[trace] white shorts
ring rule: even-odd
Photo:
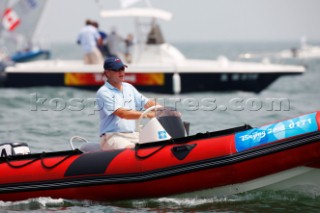
[[[102,64],[103,62],[103,57],[100,51],[96,48],[91,51],[93,52],[87,53],[84,55],[84,63],[87,64]]]
[[[101,137],[100,145],[103,150],[112,150],[116,149],[133,148],[135,147],[135,144],[139,142],[139,134],[138,132],[134,132],[132,133],[107,133]]]

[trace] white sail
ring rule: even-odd
[[[16,13],[20,20],[20,24],[12,31],[18,34],[22,34],[26,39],[30,41],[32,39],[33,35],[36,30],[37,26],[47,1],[41,0],[19,0],[12,8],[12,10]]]
[[[30,49],[32,46],[32,39],[37,28],[38,23],[44,10],[47,0],[17,0],[15,1],[8,1],[7,7],[5,8],[3,16],[1,23],[2,28],[2,32],[1,36],[3,40],[5,40],[6,47],[11,53],[25,49]]]

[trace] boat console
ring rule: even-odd
[[[172,139],[181,138],[187,136],[187,131],[183,122],[181,118],[181,113],[176,110],[175,108],[169,107],[156,106],[152,106],[146,110],[142,114],[138,120],[138,124],[139,140],[139,144],[161,141]],[[143,117],[152,110],[155,110],[156,117],[152,118],[143,126],[141,123]]]

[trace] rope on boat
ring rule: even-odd
[[[44,162],[44,160],[46,156],[47,153],[46,152],[40,153],[42,154],[38,157],[34,158],[34,159],[29,161],[26,163],[19,165],[15,165],[10,162],[11,156],[6,156],[8,155],[4,154],[5,161],[7,164],[9,166],[13,168],[21,168],[31,164],[39,160],[41,160],[41,164],[44,168],[48,169],[52,169],[56,167],[72,156],[79,153],[79,152],[82,153],[80,150],[76,149],[75,152],[70,154],[66,156],[61,160],[51,166],[47,166]]]
[[[135,156],[140,159],[146,159],[150,157],[158,152],[164,148],[168,143],[166,143],[164,144],[154,151],[149,154],[144,156],[140,156],[138,153],[139,147],[140,149],[140,144],[136,144],[135,149]],[[172,142],[173,145],[174,141],[173,139],[169,140]]]
[[[6,156],[5,160],[7,164],[8,165],[13,168],[21,168],[33,163],[34,162],[42,158],[41,157],[40,155],[39,157],[32,160],[26,163],[19,165],[14,165],[9,161],[9,157]]]
[[[56,167],[72,156],[74,155],[68,155],[61,160],[51,166],[49,166],[45,165],[44,160],[44,158],[46,154],[47,153],[43,152],[40,157],[41,159],[41,164],[44,168],[48,169],[52,169]]]

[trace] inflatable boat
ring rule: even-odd
[[[47,197],[82,200],[109,201],[158,197],[180,195],[202,195],[207,193],[211,196],[234,194],[257,189],[280,189],[301,184],[309,184],[320,187],[320,112],[316,112],[255,128],[247,125],[214,132],[209,132],[188,136],[178,112],[161,113],[157,112],[157,119],[143,124],[140,130],[141,142],[133,149],[125,149],[105,151],[100,150],[98,144],[88,142],[82,143],[74,138],[70,140],[72,149],[66,151],[31,153],[26,143],[5,143],[1,145],[0,169],[1,173],[0,186],[0,200],[7,201],[14,201],[37,197]],[[144,128],[151,136],[144,137]],[[75,147],[76,141],[80,148]],[[157,140],[151,139],[156,136]]]

